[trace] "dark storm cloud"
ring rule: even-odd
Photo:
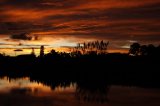
[[[133,22],[129,23],[130,22],[126,23],[118,23],[115,25],[116,24],[106,25],[91,25],[93,26],[89,25],[79,26],[79,27],[77,26],[76,28],[72,28],[76,31],[94,31],[92,32],[96,31],[94,32],[99,31],[104,31],[102,32],[109,31],[114,31],[112,30],[117,31],[127,30],[130,31],[144,31],[144,32],[146,31],[159,32],[160,28],[159,30],[159,25],[152,25],[152,26],[148,23],[131,23]]]
[[[104,9],[100,9],[98,10],[93,8],[91,9],[86,9],[78,10],[74,13],[76,14],[71,14],[55,15],[46,17],[46,19],[50,20],[54,20],[59,19],[69,21],[75,20],[76,21],[81,20],[100,19],[108,20],[112,21],[117,20],[121,20],[138,19],[147,19],[145,18],[152,19],[159,19],[160,17],[160,3],[156,4],[145,5],[140,7],[134,7],[118,8]]]
[[[11,39],[22,40],[32,40],[34,36],[31,35],[27,33],[21,33],[23,34],[19,34],[11,35],[10,37]]]
[[[13,1],[9,0],[5,0],[5,2],[0,3],[2,5],[6,6],[10,6],[15,7],[21,9],[32,9],[30,8],[35,9],[41,9],[39,10],[44,9],[57,9],[70,8],[74,7],[81,4],[81,3],[85,3],[85,1],[83,0],[78,1],[72,0],[11,0]]]
[[[125,8],[116,8],[108,10],[109,11],[105,13],[108,17],[109,19],[113,20],[118,19],[116,20],[125,19],[125,20],[132,19],[147,19],[145,18],[152,19],[159,19],[160,17],[160,3],[156,4],[151,4],[139,7]]]
[[[32,32],[47,31],[51,31],[60,30],[66,28],[68,28],[68,26],[56,26],[46,23],[39,23],[23,22],[0,22],[0,29],[1,29],[0,33],[3,34],[3,33],[8,34],[15,34],[19,33],[30,32],[30,33]]]

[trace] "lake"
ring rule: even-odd
[[[119,86],[109,85],[111,86],[94,86],[94,82],[93,84],[88,86],[84,84],[80,83],[73,83],[75,82],[66,83],[66,81],[63,82],[65,83],[59,83],[52,81],[47,81],[47,83],[42,81],[38,81],[28,78],[30,77],[17,78],[1,77],[0,80],[0,106],[160,106],[160,89],[151,89],[135,87]]]

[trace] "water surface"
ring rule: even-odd
[[[63,87],[60,83],[60,85],[55,87],[54,89],[50,86],[40,82],[32,81],[27,77],[21,78],[11,79],[7,77],[2,77],[0,80],[0,106],[160,106],[160,90],[158,89],[150,89],[134,87],[113,86],[108,87],[104,88],[101,86],[103,88],[97,88],[99,89],[92,87],[93,88],[88,88],[85,86],[79,85],[75,83],[71,83],[67,86]]]

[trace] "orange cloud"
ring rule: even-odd
[[[0,11],[0,38],[4,37],[0,41],[1,44],[6,43],[15,42],[19,43],[20,42],[34,46],[33,44],[43,45],[46,44],[48,48],[68,45],[72,46],[78,42],[81,42],[93,40],[104,40],[112,42],[109,49],[120,50],[122,46],[128,44],[127,40],[132,40],[144,43],[149,42],[154,44],[158,44],[160,40],[160,32],[159,28],[160,26],[159,22],[160,16],[160,10],[159,8],[160,4],[160,0],[78,0],[80,1],[72,0],[63,0],[59,1],[55,0],[30,0],[26,1],[22,0],[21,1],[17,0],[10,1],[8,0],[0,1],[1,8]],[[16,41],[8,37],[14,34],[20,34],[25,32],[32,33],[38,35],[41,39],[37,41],[32,41],[24,42],[23,39],[16,40]],[[0,45],[0,48],[4,48],[9,46]]]

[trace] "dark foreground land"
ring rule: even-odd
[[[19,77],[26,76],[39,80],[57,80],[76,82],[80,81],[81,82],[85,82],[87,81],[100,83],[104,83],[116,85],[130,85],[146,87],[160,87],[160,82],[159,84],[160,79],[159,75],[160,57],[156,55],[138,56],[131,56],[127,54],[121,54],[117,53],[109,54],[97,54],[93,53],[82,55],[77,53],[73,54],[72,54],[52,52],[50,53],[45,55],[41,57],[37,57],[34,55],[22,55],[15,57],[3,56],[2,54],[0,57],[0,75],[3,76]]]

